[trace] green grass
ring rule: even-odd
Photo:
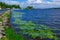
[[[24,37],[23,36],[16,33],[15,32],[12,28],[6,29],[8,28],[5,28],[5,32],[8,39],[9,40],[24,40]]]
[[[5,38],[1,38],[1,40],[5,40]]]
[[[0,18],[0,22],[2,22],[2,18]]]
[[[5,16],[9,18],[11,17],[11,14],[9,13],[8,12]]]

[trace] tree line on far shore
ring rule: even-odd
[[[14,8],[20,8],[20,6],[18,5],[9,5],[2,2],[0,2],[0,6],[2,9],[11,8],[9,9]]]
[[[9,9],[16,8],[23,9],[19,6],[21,5],[12,5],[6,4],[2,2],[0,2],[0,6],[2,9],[11,8]],[[28,7],[24,8],[24,10],[28,10],[33,9],[35,8],[32,6],[26,6]]]

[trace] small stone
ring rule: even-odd
[[[2,34],[0,34],[0,40],[2,38]]]

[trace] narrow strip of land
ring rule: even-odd
[[[1,19],[0,24],[0,39],[5,36],[2,35],[5,34],[4,29],[4,25],[3,21],[7,21],[5,20],[4,19],[5,15],[9,13],[10,11],[11,10],[7,10],[7,11],[0,13],[1,14],[0,17],[0,21]]]

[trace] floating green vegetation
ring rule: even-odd
[[[7,29],[9,28],[5,28],[6,38],[7,36],[8,40],[24,40],[24,37],[23,36],[16,33],[15,32],[12,28]]]
[[[43,38],[47,38],[57,40],[56,36],[53,36],[53,32],[50,30],[51,29],[46,26],[36,24],[31,21],[26,22],[28,21],[24,21],[18,18],[19,17],[21,18],[22,17],[22,13],[17,13],[13,16],[15,17],[15,22],[14,23],[21,26],[17,26],[20,27],[22,33],[26,34],[31,35],[32,38],[40,37]],[[20,14],[21,15],[19,15],[19,14]],[[18,16],[15,16],[16,15]]]
[[[33,38],[39,37],[38,36],[42,38],[48,38],[52,39],[55,38],[55,40],[57,40],[55,36],[53,36],[53,34],[51,30],[46,26],[41,26],[43,25],[39,26],[35,24],[31,21],[28,22],[28,23],[24,21],[20,20],[16,20],[15,23],[21,26],[17,26],[20,27],[22,33],[23,32],[25,34],[31,35]]]

